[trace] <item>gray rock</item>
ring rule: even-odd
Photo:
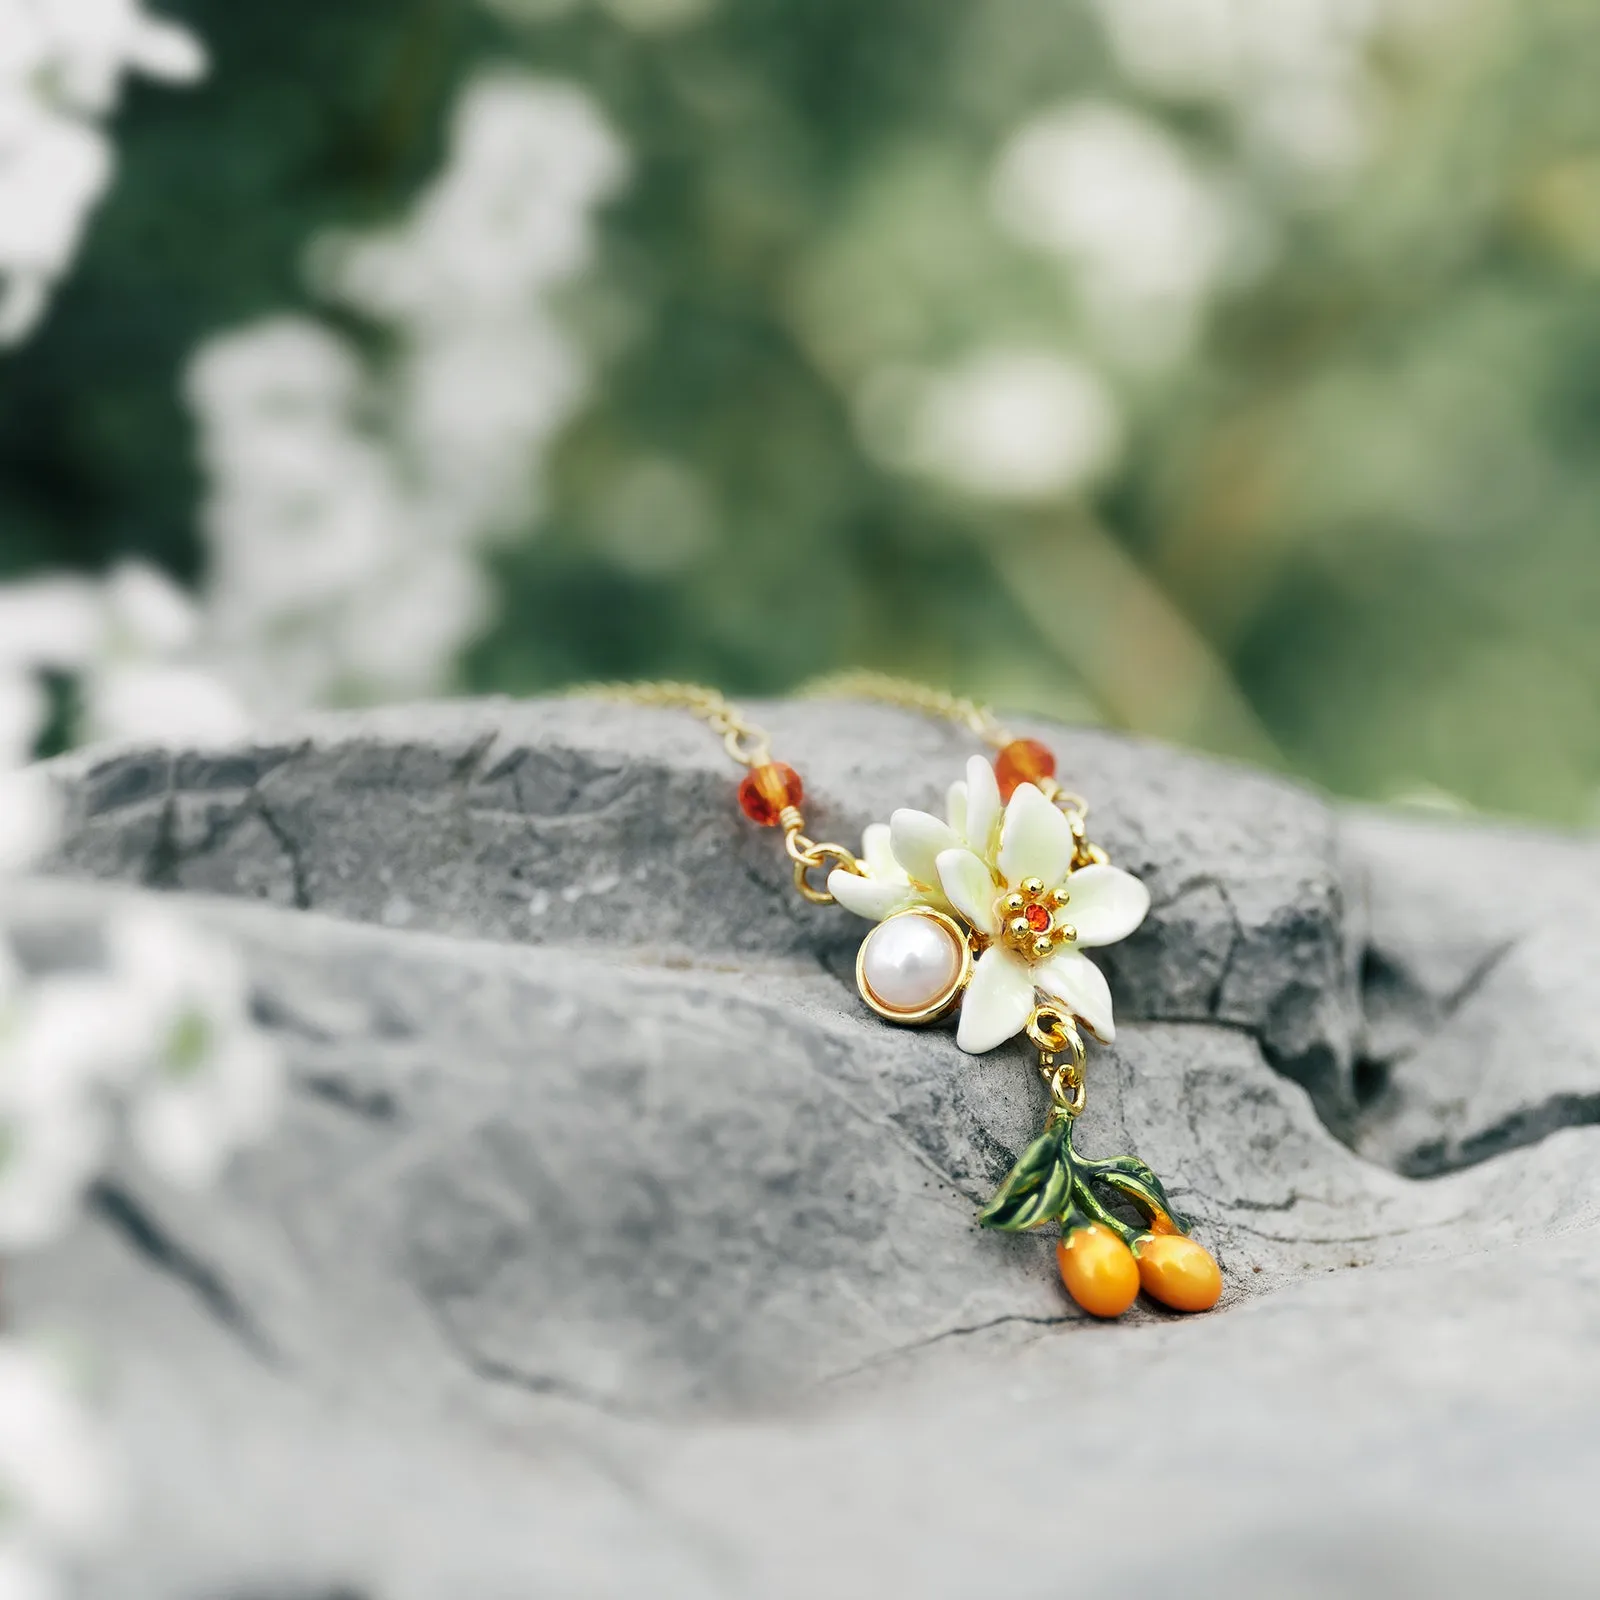
[[[1107,955],[1123,1024],[1116,1047],[1095,1051],[1079,1143],[1092,1153],[1140,1152],[1225,1266],[1224,1305],[1199,1320],[1139,1308],[1113,1326],[1086,1323],[1058,1290],[1048,1239],[983,1234],[972,1215],[1039,1123],[1042,1093],[1022,1049],[966,1059],[945,1032],[901,1032],[864,1015],[849,970],[863,924],[796,900],[778,842],[739,818],[718,744],[686,716],[570,703],[428,707],[316,719],[238,753],[89,752],[58,764],[72,814],[60,860],[10,908],[37,963],[76,959],[119,896],[174,891],[248,953],[260,1014],[286,1045],[295,1087],[282,1129],[199,1205],[119,1171],[68,1245],[9,1274],[17,1320],[98,1331],[139,1487],[128,1534],[92,1575],[103,1598],[549,1596],[1048,1596],[1114,1584],[1126,1595],[1498,1594],[1512,1579],[1556,1595],[1592,1593],[1588,1487],[1600,1462],[1600,1252],[1592,892],[1600,857],[1592,842],[1340,811],[1284,782],[1102,734],[1044,729],[1095,806],[1094,836],[1154,890],[1148,927]],[[806,772],[815,833],[848,840],[900,803],[935,805],[970,748],[956,731],[878,708],[761,707],[781,754]]]

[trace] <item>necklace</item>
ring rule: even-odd
[[[838,905],[873,923],[855,961],[857,986],[864,1005],[888,1023],[918,1027],[957,1017],[957,1047],[978,1055],[1025,1034],[1050,1100],[1044,1127],[978,1215],[980,1226],[1007,1232],[1059,1225],[1058,1263],[1064,1286],[1081,1308],[1101,1318],[1121,1315],[1141,1291],[1176,1311],[1210,1310],[1222,1293],[1221,1273],[1209,1252],[1191,1237],[1153,1169],[1133,1155],[1091,1160],[1075,1148],[1072,1129],[1085,1103],[1086,1033],[1108,1044],[1115,1034],[1112,1000],[1106,980],[1085,950],[1118,942],[1139,927],[1149,908],[1149,893],[1136,877],[1114,866],[1087,835],[1088,803],[1056,782],[1056,755],[1038,740],[1014,737],[984,705],[903,680],[859,672],[815,683],[808,692],[872,699],[956,722],[992,748],[993,756],[974,755],[948,793],[945,818],[905,807],[865,831],[861,853],[808,836],[801,776],[772,757],[770,738],[713,688],[670,681],[585,686],[578,694],[689,713],[706,723],[746,772],[736,791],[740,810],[757,825],[781,829],[797,892],[814,905]],[[1136,1226],[1110,1207],[1120,1198],[1141,1220]]]

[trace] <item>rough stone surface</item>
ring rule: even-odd
[[[796,900],[778,841],[743,821],[719,745],[686,716],[573,703],[488,703],[319,718],[237,753],[91,752],[57,765],[72,811],[61,860],[10,907],[36,964],[80,958],[98,915],[120,895],[173,890],[248,952],[261,1016],[286,1044],[295,1087],[281,1132],[201,1204],[118,1174],[68,1246],[9,1274],[14,1319],[96,1335],[137,1476],[128,1534],[92,1575],[96,1600],[301,1600],[620,1595],[747,1597],[1181,1595],[1593,1594],[1591,1486],[1600,1467],[1600,1133],[1598,850],[1591,841],[1338,810],[1283,781],[1103,734],[1045,729],[1072,784],[1095,799],[1094,836],[1153,888],[1148,927],[1107,955],[1123,1028],[1093,1059],[1081,1146],[1148,1158],[1225,1267],[1223,1306],[1194,1320],[1140,1308],[1110,1327],[1082,1320],[1055,1284],[1049,1239],[984,1235],[972,1215],[1040,1120],[1040,1091],[1021,1048],[966,1059],[946,1031],[897,1031],[862,1011],[849,972],[864,923]],[[900,803],[934,805],[970,750],[958,731],[874,707],[771,706],[760,715],[807,781],[815,833],[848,840]]]

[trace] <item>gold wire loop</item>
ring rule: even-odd
[[[1081,1071],[1072,1063],[1062,1063],[1055,1066],[1048,1074],[1044,1074],[1044,1066],[1041,1062],[1041,1073],[1046,1076],[1053,1107],[1068,1118],[1074,1118],[1083,1111],[1086,1101],[1086,1084]]]
[[[814,844],[804,841],[810,848],[799,854],[791,846],[790,853],[795,862],[794,871],[795,887],[803,897],[813,904],[823,905],[835,903],[835,898],[826,888],[814,885],[810,878],[811,873],[821,871],[831,873],[835,868],[861,876],[861,864],[851,852],[835,844]],[[789,844],[796,836],[790,836]]]
[[[836,868],[864,877],[863,866],[854,853],[842,846],[832,843],[816,843],[803,833],[803,818],[796,808],[790,807],[784,813],[786,851],[794,863],[794,881],[796,889],[809,902],[820,905],[835,904],[834,896],[824,887],[811,882],[811,874],[815,872],[829,873]]]
[[[1076,1117],[1083,1109],[1086,1097],[1084,1070],[1087,1058],[1086,1047],[1072,1017],[1056,1005],[1042,1004],[1035,1008],[1027,1024],[1027,1036],[1040,1052],[1039,1070],[1048,1087],[1054,1108],[1066,1117]],[[1069,1058],[1064,1061],[1058,1059],[1064,1052]]]
[[[1053,1055],[1069,1050],[1080,1068],[1086,1060],[1086,1050],[1080,1033],[1070,1015],[1057,1006],[1046,1003],[1035,1007],[1026,1026],[1028,1038],[1041,1052]]]

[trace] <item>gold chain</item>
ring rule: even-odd
[[[716,689],[677,680],[583,684],[570,691],[573,695],[656,708],[682,709],[699,718],[722,738],[725,749],[733,759],[753,772],[772,763],[770,735],[748,719]],[[805,816],[797,805],[784,806],[778,819],[784,830],[786,852],[794,864],[793,877],[796,889],[807,901],[821,906],[836,903],[826,886],[812,882],[812,873],[839,869],[864,876],[863,865],[853,852],[839,844],[813,841],[805,832]]]
[[[750,769],[767,764],[771,760],[769,735],[747,719],[718,691],[712,688],[684,682],[665,680],[659,681],[597,683],[575,686],[570,695],[649,707],[686,710],[708,724],[722,739],[729,756]]]
[[[720,737],[733,760],[754,772],[772,762],[770,735],[748,719],[716,689],[679,680],[592,683],[573,687],[571,695],[641,706],[683,710],[701,719]],[[1015,736],[981,703],[912,681],[859,669],[809,681],[798,693],[805,698],[867,699],[946,720],[963,727],[998,750],[1012,743]],[[845,846],[812,840],[805,832],[805,817],[798,807],[789,805],[780,814],[787,852],[793,862],[795,887],[806,900],[821,905],[835,903],[825,886],[813,882],[811,874],[838,868],[865,876],[863,863]],[[1106,859],[1088,840],[1086,833],[1087,802],[1049,783],[1048,792],[1069,818],[1078,847],[1077,866]]]
[[[991,709],[969,698],[957,696],[914,681],[865,670],[853,670],[812,679],[797,691],[799,698],[867,699],[919,712],[964,726],[997,750],[1013,742],[1016,737],[999,722]]]

